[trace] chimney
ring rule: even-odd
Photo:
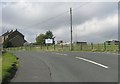
[[[12,30],[9,32],[12,33],[14,31]]]
[[[17,31],[17,30],[18,29],[14,30]]]

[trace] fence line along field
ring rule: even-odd
[[[85,51],[100,52],[112,52],[117,53],[119,50],[119,46],[114,44],[109,45],[102,43],[95,44],[91,43],[92,44],[85,44],[87,45],[83,44],[73,44],[72,48],[73,46],[73,51]],[[15,51],[20,50],[24,50],[28,51],[32,50],[39,51],[70,51],[70,45],[69,44],[63,45],[56,44],[54,45],[30,45],[18,47],[5,48],[5,50],[11,51],[11,50]]]

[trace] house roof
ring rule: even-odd
[[[2,36],[3,37],[8,36],[8,38],[9,40],[13,38],[18,35],[24,38],[24,35],[21,33],[16,29],[14,32],[13,30],[5,32]],[[27,42],[26,39],[25,42]]]
[[[12,34],[16,32],[20,34],[21,36],[25,36],[16,29],[15,31],[10,34]]]
[[[9,31],[5,32],[2,36],[6,36],[14,32],[13,31],[12,29],[11,31]]]
[[[22,34],[16,29],[14,32],[13,30],[5,32],[2,36],[5,36],[10,35],[16,32],[18,32],[21,36],[25,36]]]
[[[9,31],[5,32],[2,36],[5,36],[9,34]]]

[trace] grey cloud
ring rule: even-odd
[[[20,30],[24,33],[29,41],[34,41],[30,37],[31,34],[35,36],[36,34],[46,32],[44,31],[50,30],[55,31],[55,30],[60,28],[66,31],[66,33],[68,34],[67,37],[64,33],[64,35],[57,35],[57,38],[55,39],[63,39],[67,41],[69,41],[69,27],[70,23],[69,19],[69,9],[71,6],[73,9],[73,28],[77,25],[79,25],[91,19],[96,17],[97,18],[104,18],[107,16],[112,15],[116,13],[117,13],[117,3],[112,2],[96,3],[95,2],[87,4],[82,7],[79,7],[83,4],[86,4],[84,3],[64,3],[44,3],[39,3],[35,2],[37,3],[25,3],[25,5],[24,6],[22,2],[20,6],[20,3],[3,3],[5,7],[3,8],[2,13],[2,19],[4,23],[8,23],[13,25],[17,25]],[[105,31],[104,34],[101,34],[101,37],[109,38],[108,36],[111,36],[109,35],[110,33],[112,37],[113,36],[114,36],[113,38],[117,37],[116,36],[112,35],[113,33],[114,32],[110,31],[109,32]],[[65,12],[65,13],[59,16],[54,18],[55,19],[51,18],[49,21],[45,21],[44,23],[43,21],[49,18],[57,15],[62,13],[64,12]],[[80,39],[86,40],[81,37],[77,37]],[[85,37],[83,38],[90,39],[86,37]],[[91,38],[93,41],[95,40]],[[68,11],[68,12],[66,12],[64,11]],[[4,29],[7,30],[7,29],[8,28]],[[108,33],[106,34],[105,34],[106,32]],[[96,38],[95,38],[96,40],[98,39]],[[102,39],[106,40],[104,38]],[[67,32],[66,29],[68,30]],[[18,7],[19,6],[21,7]],[[34,12],[31,12],[32,11]]]
[[[82,15],[80,10],[83,9],[78,6],[82,6],[80,5],[84,3],[37,3],[38,10],[40,8],[38,7],[42,7],[44,11],[41,11],[45,13],[42,14],[41,12],[38,18],[37,16],[37,20],[36,17],[34,21],[34,18],[32,19],[27,18],[26,20],[27,15],[26,17],[24,14],[25,11],[23,10],[26,8],[22,7],[23,9],[13,10],[13,8],[10,8],[8,5],[7,7],[3,9],[3,22],[4,20],[7,21],[11,21],[9,22],[14,23],[19,22],[16,24],[21,23],[21,25],[24,24],[25,26],[30,24],[33,23],[33,24],[38,23],[45,20],[46,19],[52,16],[54,16],[61,13],[65,11],[69,11],[69,7],[73,6],[71,7],[73,7],[73,15],[74,19],[72,20],[74,20],[74,24],[80,24],[82,22],[86,21],[86,20],[91,18],[95,16],[103,16],[107,13],[108,14],[112,12],[116,9],[116,7],[115,3],[98,3],[93,2],[95,3],[90,3],[84,7],[83,8],[85,10],[84,12],[88,12],[87,11],[92,12],[86,9],[91,8],[93,10],[95,9],[97,3],[98,4],[100,7],[102,7],[97,10],[96,11],[93,15],[91,12],[91,16],[89,13],[84,16],[85,15]],[[57,24],[59,25],[57,26],[64,25],[64,24],[60,22],[64,19],[65,20],[69,19],[69,17],[61,17],[60,19],[59,17],[57,21],[56,20],[54,21],[59,23],[55,23],[54,25],[58,25]],[[34,7],[36,4],[34,3],[28,3],[29,4],[27,5],[32,4],[30,5]],[[65,16],[69,16],[69,12],[65,14]],[[50,22],[46,22],[49,24],[51,24],[51,21],[48,21]],[[78,10],[75,9],[75,11],[74,8],[76,8],[77,7]],[[35,9],[34,9],[34,10],[38,11]],[[13,5],[15,5],[14,3]],[[12,6],[11,4],[10,6]],[[22,6],[22,3],[21,4]],[[16,20],[18,21],[15,21]]]

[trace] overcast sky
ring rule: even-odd
[[[22,33],[25,35],[25,39],[29,42],[35,42],[35,40],[36,36],[49,30],[52,31],[55,37],[56,41],[58,40],[62,40],[66,42],[69,42],[70,40],[70,20],[69,16],[70,16],[69,12],[69,8],[71,7],[73,12],[73,41],[78,41],[97,42],[103,42],[107,40],[117,40],[118,38],[118,3],[116,2],[71,2],[2,2],[2,4],[0,4],[2,7],[2,24],[0,25],[2,28],[2,33],[6,32],[8,30],[14,29],[13,30],[17,29]]]

